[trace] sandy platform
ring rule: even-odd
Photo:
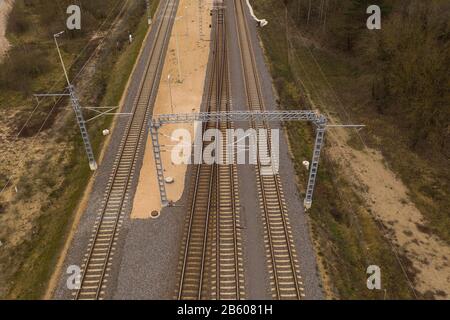
[[[6,34],[7,18],[12,8],[12,3],[13,5],[14,0],[0,0],[0,61],[8,49],[10,45],[5,35]]]
[[[154,108],[153,114],[182,113],[199,112],[202,98],[209,53],[209,26],[211,22],[210,12],[211,6],[208,1],[204,1],[204,5],[201,11],[201,19],[198,2],[190,0],[180,0],[176,19],[172,33],[163,70],[159,89]],[[161,205],[151,141],[150,137],[147,141],[143,164],[140,174],[137,190],[135,195],[131,219],[146,219],[151,217],[152,211],[161,211]],[[181,141],[171,139],[172,133],[175,129],[185,128],[193,135],[193,124],[178,124],[163,126],[160,130],[160,141],[162,149],[162,158],[166,177],[172,177],[174,182],[166,185],[168,199],[175,202],[181,198],[184,188],[187,165],[176,165],[171,162],[171,155],[173,147]],[[177,60],[177,41],[180,61],[180,69]],[[202,36],[200,32],[199,21],[202,21]],[[170,75],[170,84],[171,90],[169,90],[168,76]]]

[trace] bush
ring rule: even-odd
[[[30,23],[26,14],[25,13],[25,8],[26,4],[22,1],[18,1],[13,7],[9,15],[8,20],[6,31],[7,33],[22,34],[30,29]]]
[[[0,89],[6,89],[20,91],[27,94],[30,90],[31,81],[49,70],[50,66],[46,53],[42,50],[32,45],[25,45],[20,47],[16,47],[11,50],[9,54],[9,58],[5,59],[0,67],[4,71],[0,75]]]
[[[4,186],[8,183],[9,179],[8,175],[4,173],[1,172],[0,175],[0,190],[2,190]]]
[[[19,179],[19,181],[17,185],[17,189],[18,191],[16,200],[19,201],[26,201],[30,200],[34,193],[33,188],[33,186],[29,179],[29,177],[24,177],[24,176]]]

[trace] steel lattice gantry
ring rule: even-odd
[[[160,127],[166,124],[202,122],[246,122],[250,121],[257,122],[305,121],[309,121],[315,124],[316,128],[316,136],[314,149],[304,203],[305,208],[309,209],[312,204],[313,195],[319,164],[321,150],[323,146],[325,133],[327,125],[327,119],[322,115],[310,110],[293,110],[289,111],[247,111],[213,112],[188,113],[180,114],[166,114],[154,116],[149,122],[149,126],[157,174],[158,184],[162,205],[165,206],[169,205],[165,184],[164,172],[161,154],[161,150],[158,131]]]
[[[80,131],[89,163],[90,169],[93,171],[97,170],[97,164],[95,158],[94,152],[91,144],[88,132],[86,125],[86,122],[83,116],[82,109],[80,105],[79,101],[75,93],[73,85],[69,85],[68,90],[69,88],[69,93],[71,101],[72,107],[73,108]]]
[[[290,111],[266,111],[262,112],[258,111],[241,111],[219,112],[182,113],[180,114],[168,114],[158,115],[152,118],[149,125],[158,127],[165,124],[186,123],[197,121],[203,122],[216,121],[222,122],[231,121],[239,122],[248,121],[310,121],[316,124],[321,124],[326,125],[326,119],[324,116],[320,115],[313,111],[307,110],[294,110]]]

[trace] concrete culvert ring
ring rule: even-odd
[[[159,217],[160,216],[160,212],[156,210],[152,211],[150,215],[151,217],[151,218],[155,219]]]

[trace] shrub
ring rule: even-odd
[[[43,74],[49,70],[50,66],[47,56],[43,50],[32,45],[23,45],[25,46],[16,47],[11,50],[9,54],[9,58],[5,59],[0,67],[2,69],[2,73],[0,73],[0,89],[6,89],[24,92],[25,93],[29,93],[31,80]]]
[[[22,34],[30,29],[30,23],[26,14],[25,13],[25,8],[26,4],[22,1],[18,1],[13,7],[9,15],[8,20],[6,31],[7,33]]]

